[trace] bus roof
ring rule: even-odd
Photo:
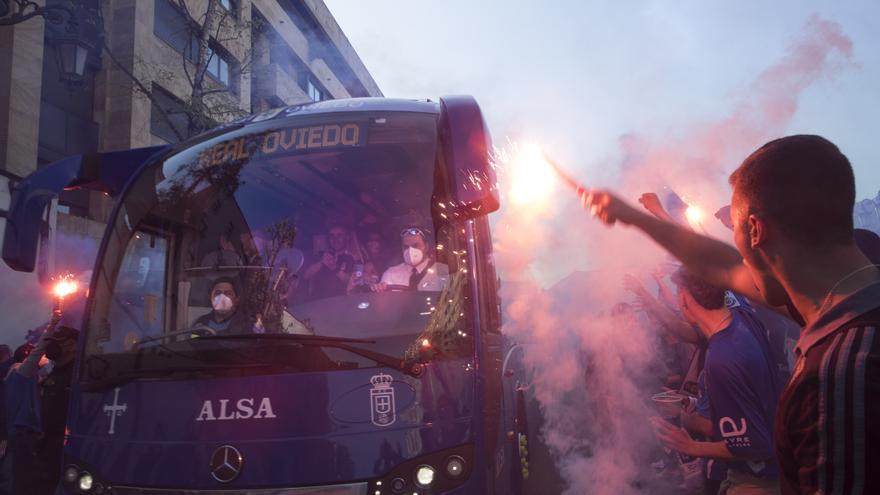
[[[352,112],[408,112],[431,113],[435,114],[439,112],[439,103],[429,100],[399,99],[375,97],[365,98],[335,99],[277,108],[236,120],[233,124],[243,124],[303,115],[310,115],[329,114],[343,112],[347,113]]]

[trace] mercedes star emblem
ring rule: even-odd
[[[243,458],[239,450],[230,445],[223,445],[215,450],[211,457],[210,464],[211,476],[217,481],[221,483],[228,483],[236,479],[242,471],[243,463]]]

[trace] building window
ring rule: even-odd
[[[181,101],[165,90],[154,83],[153,86],[153,96],[151,104],[151,133],[169,143],[175,143],[180,141],[179,135],[185,138],[188,137],[188,120],[185,105]],[[160,110],[164,110],[165,116]]]
[[[154,34],[185,56],[189,60],[194,62],[198,51],[198,38],[191,25],[191,20],[176,6],[172,4],[171,0],[156,0],[154,15]]]
[[[230,65],[226,58],[217,51],[209,49],[207,56],[207,72],[216,80],[228,87],[230,80]]]
[[[182,54],[191,62],[196,63],[199,49],[199,40],[191,20],[170,0],[155,0],[154,33],[178,52]],[[206,69],[209,75],[224,86],[230,87],[230,58],[209,46],[206,55],[207,65]],[[231,0],[220,2],[224,9],[234,8],[236,4]]]
[[[326,99],[326,94],[314,81],[310,76],[307,81],[307,94],[313,101],[317,102]]]
[[[219,5],[225,10],[234,16],[235,16],[236,8],[237,6],[235,0],[219,0]]]

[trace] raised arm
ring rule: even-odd
[[[677,303],[675,296],[669,289],[664,280],[664,274],[660,268],[654,270],[651,274],[658,286],[658,292],[662,301],[671,308],[676,307]]]
[[[699,344],[699,337],[692,327],[683,319],[668,307],[655,298],[644,286],[640,280],[630,275],[625,275],[624,282],[624,287],[635,295],[642,303],[647,313],[659,322],[665,333],[679,340],[690,343]]]
[[[763,297],[757,289],[736,248],[726,243],[698,233],[675,223],[660,219],[639,210],[607,191],[601,190],[591,190],[585,192],[581,197],[583,206],[607,225],[612,225],[618,222],[636,227],[644,232],[662,247],[685,264],[691,270],[715,285],[732,290],[754,300],[764,302]]]
[[[48,341],[61,319],[61,312],[57,310],[52,313],[52,318],[37,344],[28,356],[15,371],[23,376],[30,378],[35,377],[39,369],[39,362],[45,354]]]
[[[639,201],[646,210],[660,220],[676,223],[672,216],[665,209],[656,193],[645,193],[640,197]]]

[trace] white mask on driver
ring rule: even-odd
[[[423,261],[424,257],[424,252],[418,248],[410,246],[403,251],[404,262],[409,265],[414,267],[419,265]]]
[[[224,294],[220,293],[215,295],[212,301],[212,305],[214,310],[220,312],[227,312],[233,309],[233,302],[230,297]]]

